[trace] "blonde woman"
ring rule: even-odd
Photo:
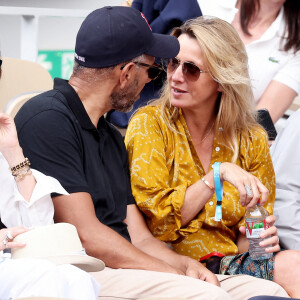
[[[217,18],[205,18],[201,17],[187,22],[172,33],[180,41],[180,51],[177,57],[169,61],[167,68],[167,81],[162,96],[151,106],[140,109],[130,122],[125,139],[129,156],[133,194],[140,209],[144,212],[148,224],[153,234],[159,239],[172,244],[173,249],[177,252],[202,261],[214,262],[221,270],[223,274],[246,274],[275,281],[281,285],[291,296],[299,297],[299,270],[292,267],[300,263],[299,252],[293,251],[280,252],[271,259],[263,261],[252,261],[247,252],[249,247],[245,234],[244,220],[245,208],[252,206],[261,198],[261,202],[271,215],[266,218],[271,227],[263,232],[265,239],[261,244],[267,252],[274,253],[280,251],[279,242],[274,224],[276,218],[272,215],[275,193],[275,179],[266,134],[254,119],[253,95],[251,89],[247,66],[247,56],[243,43],[236,32],[230,24]],[[219,174],[223,187],[223,200],[217,205],[222,207],[222,216],[220,221],[215,221],[217,201],[216,202],[213,165],[219,168]],[[288,282],[285,275],[288,271],[289,275]]]

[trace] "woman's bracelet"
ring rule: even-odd
[[[208,187],[209,187],[213,192],[215,188],[204,178],[206,177],[204,177],[201,179],[207,186]]]
[[[19,164],[11,168],[10,169],[11,172],[13,176],[17,175],[22,169],[30,166],[30,162],[28,158],[25,158],[25,160]]]
[[[27,169],[24,168],[19,172],[17,174],[13,175],[15,179],[16,182],[18,182],[24,179],[27,175],[31,175],[32,173],[31,169],[29,168],[31,167],[27,167]]]

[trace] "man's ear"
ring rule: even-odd
[[[120,87],[121,89],[125,88],[128,83],[129,82],[130,82],[133,75],[134,75],[133,73],[134,63],[132,62],[130,62],[124,66],[121,71],[119,81],[120,79]]]

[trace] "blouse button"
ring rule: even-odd
[[[216,147],[215,149],[217,152],[220,151],[220,147]]]
[[[210,206],[213,206],[213,203],[215,202],[211,201],[209,203]]]

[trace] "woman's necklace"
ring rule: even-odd
[[[200,145],[209,135],[211,132],[213,128],[215,123],[213,122],[211,126],[208,130],[204,137],[194,146],[196,146]]]
[[[205,136],[201,139],[200,143],[201,143],[208,137],[212,130],[214,126],[214,122],[213,121],[212,125],[207,132]]]

